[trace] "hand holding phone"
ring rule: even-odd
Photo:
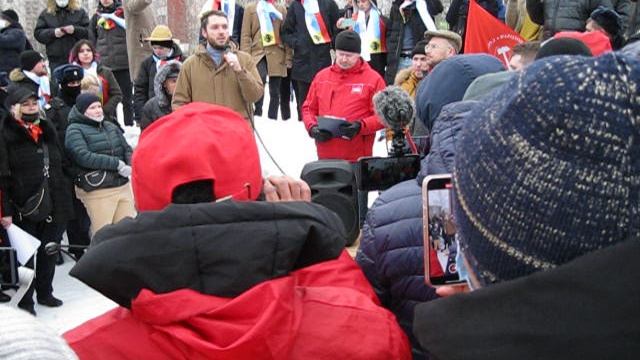
[[[429,286],[456,285],[463,285],[467,282],[460,278],[457,270],[456,259],[458,249],[456,237],[457,233],[452,211],[453,195],[451,174],[427,176],[424,180],[422,188],[423,202],[423,226],[425,281]]]

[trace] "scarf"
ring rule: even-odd
[[[39,76],[34,73],[29,71],[23,70],[23,73],[30,79],[34,82],[39,85],[38,88],[38,102],[41,109],[44,109],[49,102],[51,98],[50,82],[48,76],[44,75],[45,76]]]
[[[268,1],[264,0],[259,0],[256,8],[260,26],[261,38],[263,47],[275,45],[280,43],[279,34],[275,32],[273,24],[276,19],[282,21],[283,17],[282,13],[277,10],[273,4],[272,0]]]
[[[126,30],[126,26],[124,18],[124,12],[122,7],[118,7],[114,12],[103,12],[97,11],[99,18],[97,21],[97,25],[107,31],[111,30],[118,26]]]
[[[403,14],[403,9],[415,3],[419,15],[421,19],[428,31],[436,31],[437,29],[433,19],[430,14],[427,7],[426,0],[406,0],[399,6],[400,13]]]
[[[173,56],[174,50],[172,49],[165,59],[162,59],[157,56],[154,54],[152,54],[152,56],[156,66],[156,70],[158,70],[168,63],[168,62],[172,61],[171,57]]]
[[[229,27],[229,35],[231,36],[233,35],[235,15],[235,10],[236,0],[207,0],[203,6],[201,10],[200,15],[201,15],[208,11],[213,10],[221,10],[227,15]]]
[[[25,122],[24,120],[15,118],[16,122],[22,127],[25,128],[32,139],[36,143],[38,143],[39,139],[43,132],[39,124],[41,120],[37,119],[36,121],[32,122]]]
[[[361,57],[366,61],[370,61],[371,57],[370,54],[387,53],[386,44],[385,27],[383,22],[381,21],[379,11],[372,2],[372,7],[370,11],[368,21],[366,21],[366,13],[360,10],[354,15],[355,19],[354,31],[358,33],[360,36],[362,44]]]
[[[218,49],[214,48],[209,44],[207,44],[206,50],[211,57],[214,62],[215,62],[216,66],[220,66],[222,62],[223,54],[223,50]]]
[[[103,106],[106,101],[108,91],[105,87],[106,80],[98,74],[97,69],[98,65],[96,61],[93,61],[90,68],[86,69],[81,65],[77,62],[72,63],[83,68],[84,77],[87,77],[87,75],[92,75],[97,80],[99,91],[96,95],[100,98],[101,102]]]
[[[318,0],[301,0],[305,13],[305,23],[310,36],[311,36],[313,43],[317,45],[331,42],[331,37],[325,24],[319,9]]]

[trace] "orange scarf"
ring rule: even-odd
[[[30,136],[34,141],[36,143],[38,143],[38,141],[43,132],[40,126],[39,125],[39,120],[35,120],[37,121],[33,123],[28,123],[20,119],[16,119],[17,123],[26,129]]]

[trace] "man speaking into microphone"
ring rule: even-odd
[[[263,96],[264,87],[255,64],[250,55],[237,49],[237,45],[229,40],[229,26],[227,17],[223,11],[208,11],[201,16],[201,34],[206,40],[206,45],[200,45],[195,54],[186,60],[179,75],[172,103],[173,110],[192,102],[203,102],[225,106],[241,114],[248,120],[253,117],[253,103]]]
[[[347,30],[340,33],[335,40],[336,59],[333,65],[322,70],[317,74],[312,82],[307,96],[302,108],[302,117],[310,137],[316,140],[318,159],[340,159],[355,163],[360,157],[371,156],[376,131],[384,128],[374,111],[373,96],[379,91],[385,88],[385,83],[381,76],[374,70],[360,57],[361,49],[361,42],[360,37],[356,32]],[[334,129],[328,129],[321,121],[328,118],[345,121]]]

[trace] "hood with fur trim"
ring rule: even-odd
[[[68,10],[73,11],[81,9],[81,4],[79,0],[69,0],[69,3],[67,7]],[[57,12],[58,8],[55,0],[48,0],[47,3],[47,12],[53,14]]]
[[[166,107],[171,105],[171,98],[166,92],[164,87],[164,83],[167,78],[169,74],[175,71],[180,72],[182,67],[182,63],[178,61],[170,61],[163,66],[158,72],[155,77],[154,82],[154,89],[158,102],[161,107]]]

